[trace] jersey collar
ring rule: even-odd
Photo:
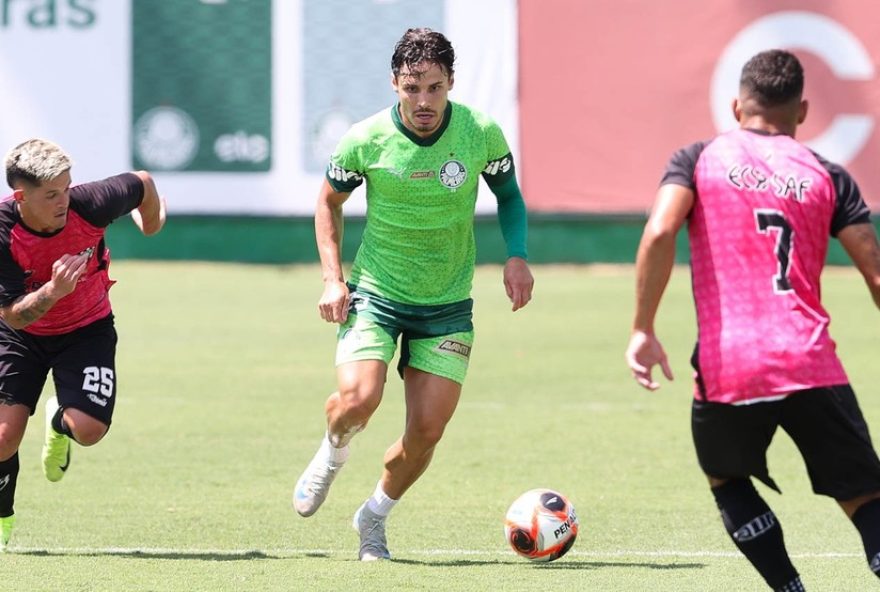
[[[391,116],[394,124],[398,130],[414,143],[420,146],[431,146],[437,142],[447,128],[450,122],[452,114],[452,102],[447,102],[447,104],[441,124],[437,130],[429,136],[425,137],[419,136],[405,126],[400,117],[399,112],[399,103],[394,105],[391,110]]]
[[[772,132],[767,130],[755,128],[750,128],[741,128],[747,131],[758,135],[767,136],[776,136],[787,135],[782,132]]]

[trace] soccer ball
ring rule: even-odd
[[[504,530],[506,539],[516,553],[532,561],[539,562],[548,562],[560,558],[568,552],[576,540],[579,523],[574,507],[562,494],[549,489],[534,489],[524,493],[512,503],[506,514]]]

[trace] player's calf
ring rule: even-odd
[[[17,452],[8,459],[0,462],[0,552],[4,552],[10,539],[15,520],[13,507],[17,478],[19,471],[19,457]]]
[[[861,535],[869,566],[875,575],[880,576],[880,499],[873,499],[860,506],[852,516],[853,523]]]
[[[778,592],[801,592],[805,590],[797,572],[791,562],[785,547],[782,529],[775,515],[760,496],[749,479],[734,479],[712,489],[718,507],[725,527],[737,547],[753,565],[772,589]]]

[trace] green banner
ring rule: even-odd
[[[270,170],[272,153],[271,122],[271,0],[133,0],[132,161],[135,168],[148,170],[259,172]]]

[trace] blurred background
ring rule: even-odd
[[[880,104],[876,67],[880,58],[880,5],[862,0],[669,0],[216,0],[0,0],[0,149],[4,151],[32,136],[46,137],[63,145],[75,158],[74,182],[81,182],[132,169],[150,169],[168,202],[171,218],[165,232],[152,241],[140,241],[131,225],[117,224],[109,231],[115,257],[288,263],[316,261],[311,215],[326,161],[337,140],[351,124],[395,103],[390,84],[390,58],[394,44],[407,27],[426,26],[445,32],[458,54],[452,99],[483,110],[499,121],[513,150],[530,217],[530,257],[533,262],[632,262],[643,222],[666,162],[676,148],[734,126],[730,108],[743,62],[762,49],[781,47],[795,51],[805,64],[810,114],[798,137],[827,158],[849,167],[875,211],[880,205],[880,140],[876,127]],[[492,194],[484,189],[477,204],[478,261],[495,263],[505,258]],[[346,205],[345,255],[352,258],[363,226],[364,199],[360,190]],[[831,250],[830,262],[840,261],[840,250]]]

